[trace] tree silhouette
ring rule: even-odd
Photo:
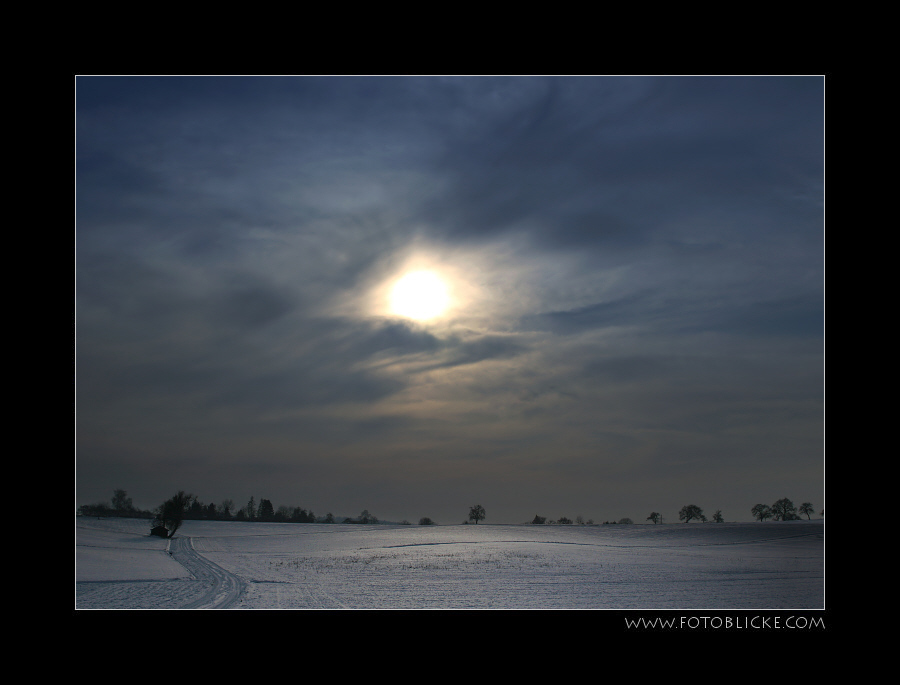
[[[802,503],[799,509],[799,513],[807,515],[809,521],[810,519],[810,514],[814,513],[814,509],[811,503],[807,502]]]
[[[685,523],[689,523],[693,519],[697,519],[705,522],[707,520],[701,508],[696,505],[693,504],[687,505],[682,508],[679,513],[679,519],[684,521]]]
[[[650,520],[655,524],[656,524],[660,523],[661,517],[661,515],[657,512],[651,512],[650,516],[648,516],[646,520]]]
[[[775,520],[791,520],[797,517],[796,512],[796,508],[791,500],[787,498],[782,498],[773,504],[772,507],[773,516]]]
[[[221,516],[226,519],[232,519],[232,510],[234,509],[234,505],[233,500],[229,499],[225,499],[221,504],[221,510],[222,508]]]
[[[271,501],[263,498],[260,501],[257,517],[262,521],[272,521],[275,517],[275,510]]]
[[[134,508],[132,500],[124,489],[115,489],[112,501],[112,508],[118,513],[133,512]]]
[[[769,506],[764,504],[756,504],[751,510],[751,512],[756,519],[761,522],[773,516],[773,512]]]
[[[359,517],[358,522],[364,524],[379,524],[379,519],[373,515],[367,510],[363,510]]]
[[[468,520],[474,520],[476,524],[481,520],[483,520],[486,518],[486,514],[485,510],[483,506],[478,504],[471,507],[469,511]]]
[[[716,510],[716,511],[713,516],[713,521],[717,523],[725,522],[724,521],[724,519],[722,515],[721,510]]]
[[[205,508],[198,497],[194,496],[188,508],[186,517],[195,520],[204,518],[204,512]]]
[[[193,497],[180,490],[177,494],[162,504],[157,511],[155,523],[167,529],[169,538],[173,537],[175,533],[181,526],[190,503]]]
[[[288,511],[286,520],[295,523],[315,523],[315,517],[314,512],[306,510],[300,507],[292,507],[294,508],[287,507]],[[329,522],[334,523],[332,514]]]

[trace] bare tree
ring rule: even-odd
[[[685,521],[685,523],[689,523],[693,519],[697,519],[705,522],[707,520],[701,508],[696,505],[693,504],[687,505],[682,508],[679,513],[679,519]]]
[[[810,515],[815,512],[812,504],[808,502],[803,502],[799,509],[799,513],[807,515],[809,521],[810,519]]]
[[[229,499],[224,499],[221,504],[221,514],[224,519],[229,519],[233,516],[234,504],[233,500]]]
[[[125,513],[134,511],[132,500],[124,489],[115,489],[112,501],[112,508],[118,513]]]
[[[783,521],[798,518],[796,512],[796,508],[791,500],[787,498],[783,498],[772,504],[772,510],[774,519]]]
[[[661,516],[658,512],[651,512],[650,516],[648,516],[646,520],[650,520],[655,524],[661,523],[660,522],[662,517]]]
[[[756,504],[751,510],[751,512],[756,519],[761,522],[773,516],[773,512],[769,506],[764,504]]]
[[[478,504],[471,507],[469,511],[468,520],[474,520],[476,524],[481,520],[483,520],[486,518],[486,514],[485,510],[483,506]]]

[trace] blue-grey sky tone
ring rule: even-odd
[[[750,507],[785,497],[824,509],[824,79],[820,77],[134,77],[76,77],[76,505],[111,499],[114,488],[124,488],[140,508],[152,508],[181,489],[207,502],[260,500],[346,516],[366,509],[383,520],[462,522],[473,503],[485,506],[488,524],[530,521],[534,516],[643,521],[654,510],[673,523],[681,506],[692,503],[735,521],[751,520]],[[425,268],[440,277],[451,300],[432,320],[411,319],[391,307],[391,287],[403,274]]]

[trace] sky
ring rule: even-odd
[[[75,505],[111,500],[114,489],[125,489],[139,508],[152,509],[182,489],[207,503],[260,501],[351,517],[365,510],[381,519],[462,523],[475,503],[485,507],[487,524],[560,517],[644,522],[652,511],[675,523],[682,505],[694,504],[729,521],[751,521],[750,507],[786,497],[824,510],[824,79],[820,76],[507,76],[431,76],[153,77],[79,76],[75,78]],[[410,273],[424,273],[441,287],[394,288]]]

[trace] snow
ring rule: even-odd
[[[137,519],[95,519],[76,517],[76,609],[232,608],[263,609],[674,609],[686,610],[824,609],[824,521],[621,525],[467,525],[433,526],[322,524],[281,524],[187,521],[171,541],[149,536],[150,522]]]
[[[189,577],[187,571],[167,554],[168,540],[148,536],[149,528],[146,522],[126,519],[103,520],[101,525],[92,525],[94,521],[76,521],[76,581],[132,581],[163,580]]]

